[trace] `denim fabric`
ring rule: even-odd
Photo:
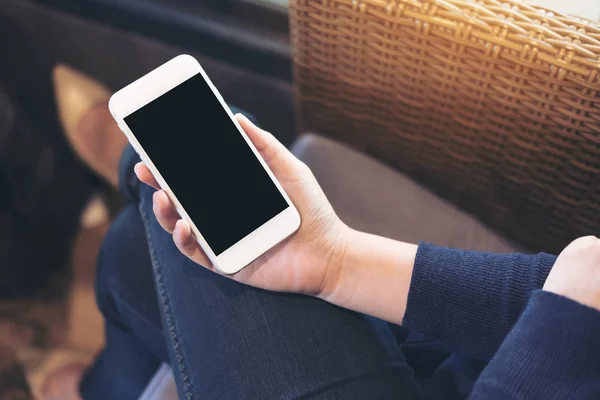
[[[343,309],[311,297],[265,291],[246,286],[207,270],[184,257],[176,248],[169,234],[160,227],[152,212],[152,188],[139,183],[131,170],[138,159],[136,153],[129,149],[124,153],[121,165],[121,190],[130,203],[114,221],[100,252],[96,290],[100,308],[106,319],[107,345],[81,384],[83,399],[137,399],[160,363],[167,362],[172,366],[180,398],[190,399],[388,399],[392,398],[421,399],[423,395],[403,354],[399,337],[406,338],[406,332],[385,322]],[[443,398],[460,398],[470,390],[468,381],[460,396],[446,392]]]
[[[292,398],[355,399],[418,398],[419,389],[387,323],[347,311],[311,297],[270,292],[248,287],[196,265],[178,252],[171,238],[158,224],[152,213],[152,189],[144,185],[139,185],[139,204],[130,204],[116,219],[103,245],[99,261],[97,284],[98,301],[107,321],[107,346],[81,384],[84,399],[134,399],[140,394],[161,360],[169,362],[174,370],[180,397],[192,399],[241,399]]]

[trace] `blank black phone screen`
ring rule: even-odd
[[[198,74],[129,115],[124,120],[211,248],[217,256],[287,208],[287,203],[203,78]]]

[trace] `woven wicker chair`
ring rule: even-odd
[[[406,0],[292,0],[291,5],[291,27],[294,52],[296,90],[302,130],[312,130],[346,142],[410,175],[530,250],[558,251],[577,236],[600,233],[600,26],[589,21],[560,15],[516,1]]]

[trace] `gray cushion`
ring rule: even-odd
[[[425,241],[440,245],[471,250],[502,252],[515,251],[516,247],[486,227],[473,217],[457,208],[411,180],[405,175],[399,173],[374,159],[341,144],[320,136],[309,134],[301,137],[293,146],[293,152],[310,167],[340,218],[353,228],[395,239],[415,243]]]
[[[512,252],[518,249],[486,227],[471,216],[412,181],[406,176],[397,172],[373,159],[334,141],[316,135],[308,134],[303,136],[293,144],[292,151],[310,167],[340,218],[353,228],[395,239],[417,243],[422,240],[441,245],[472,250],[500,252]],[[165,368],[163,367],[149,386],[148,390],[155,394],[142,400],[176,399],[175,386],[172,376],[165,380]]]

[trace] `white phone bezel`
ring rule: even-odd
[[[235,274],[254,260],[295,232],[299,227],[301,222],[299,213],[279,183],[233,115],[220,94],[214,86],[196,59],[188,55],[180,55],[157,68],[114,94],[109,101],[109,108],[111,113],[135,150],[145,164],[150,170],[161,187],[167,194],[175,206],[180,216],[188,222],[196,239],[216,269],[222,274]],[[232,121],[246,141],[250,148],[287,202],[290,206],[217,256],[212,250],[171,189],[142,147],[124,120],[129,115],[162,95],[197,74],[201,74]]]

